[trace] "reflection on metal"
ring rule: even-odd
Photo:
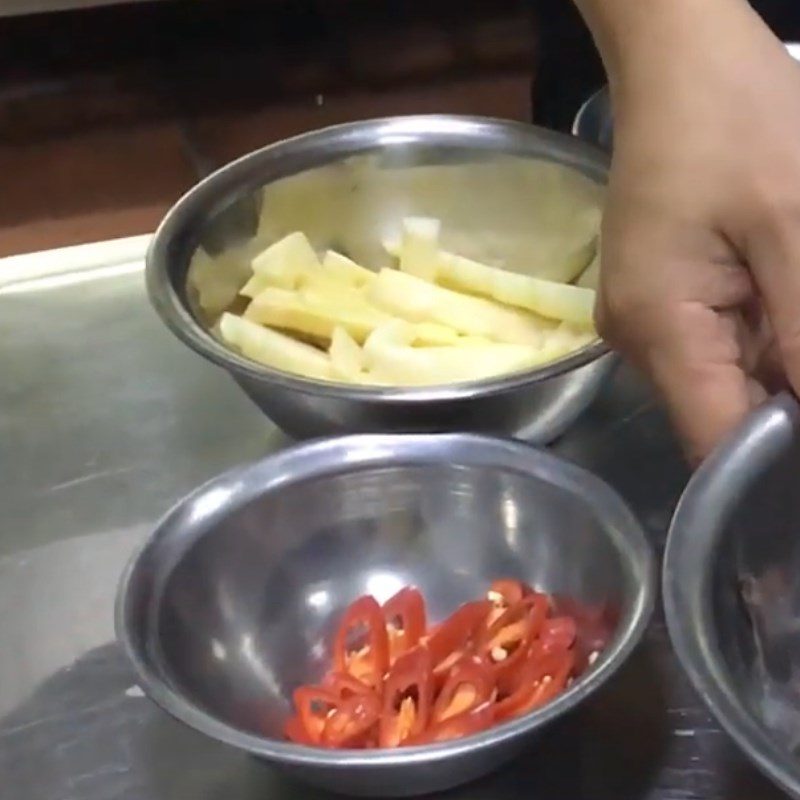
[[[113,278],[129,274],[142,273],[143,266],[140,260],[134,262],[95,267],[88,269],[64,272],[60,274],[42,276],[0,285],[0,295],[21,294],[56,289],[108,278]]]

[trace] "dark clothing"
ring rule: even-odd
[[[580,104],[605,83],[604,70],[589,33],[572,0],[536,0],[535,7],[538,19],[539,41],[539,58],[532,93],[533,114],[534,122],[560,130],[569,131]],[[785,41],[800,41],[800,2],[796,0],[753,0],[752,4],[779,37]]]

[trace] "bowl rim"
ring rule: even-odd
[[[443,142],[490,152],[498,142],[551,149],[560,155],[559,164],[593,172],[592,179],[601,182],[607,178],[610,157],[600,149],[577,138],[526,123],[488,117],[448,114],[430,114],[378,118],[324,127],[269,144],[225,164],[193,186],[171,207],[157,228],[147,250],[145,276],[149,299],[159,317],[178,339],[206,359],[245,379],[270,382],[285,389],[337,399],[355,399],[388,405],[399,401],[412,404],[458,400],[503,393],[570,372],[597,360],[611,351],[600,339],[555,362],[532,369],[478,381],[419,387],[369,387],[307,378],[262,365],[223,345],[195,319],[170,280],[168,265],[177,242],[183,252],[196,246],[189,236],[193,221],[204,219],[239,198],[271,182],[342,158],[367,154],[382,146]],[[303,164],[290,169],[300,160]]]
[[[490,749],[542,727],[567,712],[603,685],[623,664],[644,635],[654,608],[657,579],[655,555],[637,519],[616,491],[595,475],[546,451],[519,441],[475,434],[357,434],[305,442],[225,472],[194,490],[166,513],[130,559],[120,579],[115,606],[115,627],[117,636],[143,690],[162,709],[186,725],[217,740],[255,755],[289,765],[340,769],[438,763],[456,755]],[[135,632],[129,624],[134,580],[146,556],[164,540],[183,539],[162,568],[160,581],[153,581],[161,587],[184,553],[218,520],[262,495],[293,483],[346,471],[402,465],[435,465],[440,464],[492,467],[522,473],[578,493],[601,512],[620,558],[638,588],[616,635],[589,671],[557,699],[538,710],[469,737],[446,743],[390,750],[347,750],[327,751],[249,733],[225,723],[181,694],[136,643]],[[206,515],[190,536],[181,535],[180,519],[191,511]],[[225,511],[204,499],[223,496],[234,499]],[[149,625],[153,624],[153,613],[148,613]]]
[[[800,798],[800,762],[773,737],[766,725],[748,710],[742,699],[732,688],[732,676],[726,665],[713,624],[712,585],[713,565],[724,540],[724,523],[736,497],[744,493],[753,480],[786,451],[800,430],[800,405],[785,392],[753,412],[744,425],[708,458],[691,479],[680,499],[669,529],[662,570],[663,601],[669,636],[684,671],[698,693],[724,729],[761,771],[790,795]]]

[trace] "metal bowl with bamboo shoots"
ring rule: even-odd
[[[467,430],[513,433],[543,442],[561,433],[594,397],[613,364],[591,323],[598,266],[598,235],[607,165],[604,155],[568,137],[524,125],[476,118],[436,116],[373,120],[322,130],[272,145],[228,165],[198,185],[173,208],[157,232],[148,260],[148,288],[156,310],[179,338],[212,361],[224,367],[259,406],[291,435],[302,437],[337,432]]]

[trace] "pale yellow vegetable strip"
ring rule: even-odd
[[[314,276],[305,277],[301,280],[298,292],[306,302],[330,305],[334,303],[360,307],[371,307],[364,288],[357,287],[343,283],[328,275],[323,274]]]
[[[477,261],[445,251],[441,251],[437,280],[441,284],[454,290],[483,295],[488,297],[492,295],[493,281],[493,274],[497,269]]]
[[[593,328],[593,317],[596,294],[593,290],[572,285],[540,280],[528,276],[505,273],[501,278],[496,279],[492,294],[495,299],[501,302],[525,308],[546,317],[556,320],[565,321],[587,329]]]
[[[232,314],[224,313],[220,320],[220,332],[225,342],[241,351],[243,355],[268,366],[307,377],[318,379],[333,379],[331,364],[328,355],[307,344],[299,342],[284,334],[271,330]]]
[[[349,305],[332,300],[328,302],[324,297],[311,301],[295,292],[271,288],[263,292],[251,301],[244,314],[246,319],[254,322],[321,338],[330,339],[336,326],[341,326],[358,342],[363,342],[376,327],[387,320],[387,315],[368,306]]]
[[[454,344],[459,347],[465,347],[490,344],[491,340],[483,336],[465,335],[463,336],[459,336],[457,340]]]
[[[583,327],[592,327],[595,292],[590,289],[540,279],[489,266],[451,253],[441,252],[438,279],[445,286],[477,294],[485,295],[499,302],[532,311],[547,318],[560,321],[564,320]]]
[[[415,334],[413,344],[421,346],[442,346],[455,345],[459,344],[460,337],[457,331],[450,327],[433,322],[422,322],[416,324],[414,328]]]
[[[364,355],[360,346],[347,332],[343,327],[338,326],[333,330],[329,352],[334,377],[346,381],[359,382],[364,366]]]
[[[398,321],[377,328],[368,339],[363,349],[369,376],[401,385],[431,385],[476,380],[527,369],[542,363],[543,357],[542,351],[536,347],[521,345],[493,343],[468,347],[439,347],[412,348],[409,344],[414,335],[413,326]]]
[[[432,281],[436,279],[441,223],[438,219],[419,217],[407,217],[403,222],[399,265],[400,270],[428,281]]]
[[[364,286],[374,280],[376,276],[375,272],[360,265],[348,258],[332,250],[328,250],[323,258],[322,267],[326,275],[350,285],[358,287]]]
[[[400,259],[401,249],[401,243],[398,239],[388,238],[382,239],[382,246],[388,255],[398,260]]]
[[[307,269],[319,269],[320,265],[318,257],[305,235],[298,231],[290,234],[273,244],[252,260],[252,268],[254,273],[269,278],[272,285],[289,289],[295,288],[298,278]]]
[[[253,298],[268,288],[273,285],[269,275],[259,274],[253,274],[244,286],[239,290],[239,294],[245,297]]]
[[[322,269],[318,267],[307,267],[295,271],[289,285],[277,285],[271,275],[265,274],[254,274],[238,294],[248,297],[253,298],[268,288],[275,288],[309,290],[330,294],[345,295],[355,292],[363,292],[363,288],[367,282],[362,277],[355,281],[351,275],[349,279],[344,279],[337,269],[332,270]],[[375,273],[369,274],[374,279]]]
[[[543,332],[550,326],[535,315],[488,300],[459,293],[427,282],[419,278],[396,270],[385,269],[380,272],[376,281],[369,287],[367,295],[377,307],[411,322],[434,322],[448,326],[463,334],[483,336],[501,342],[541,346],[543,338]]]
[[[585,347],[598,339],[596,334],[583,328],[579,328],[565,322],[559,325],[556,329],[546,334],[543,353],[548,361],[557,360]]]

